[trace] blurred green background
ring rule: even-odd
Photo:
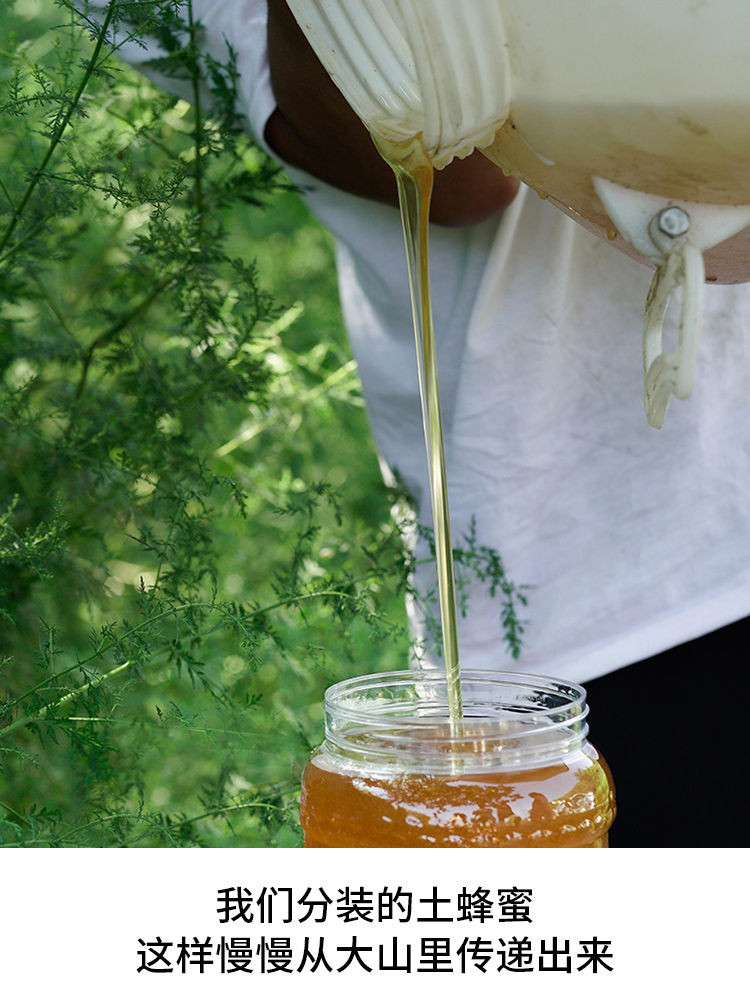
[[[405,666],[409,645],[403,608],[409,563],[379,470],[338,308],[331,241],[273,165],[247,140],[231,114],[231,53],[224,69],[201,61],[196,37],[178,33],[167,4],[157,3],[137,32],[160,30],[170,52],[170,70],[193,87],[200,76],[209,86],[195,107],[163,94],[111,55],[111,41],[85,18],[85,3],[11,0],[0,9],[0,722],[0,843],[9,846],[296,846],[301,840],[297,819],[300,774],[311,747],[322,738],[322,690],[338,678]]]

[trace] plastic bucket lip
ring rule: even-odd
[[[508,115],[512,78],[501,5],[495,0],[467,6],[452,0],[411,0],[407,3],[378,0],[289,0],[289,7],[324,66],[353,109],[371,131],[394,143],[409,142],[418,136],[437,167],[445,166],[456,156],[466,156],[474,147],[488,144]]]
[[[326,739],[321,749],[338,759],[377,768],[378,764],[402,762],[407,772],[442,773],[481,772],[481,768],[500,770],[555,763],[582,746],[588,733],[586,695],[582,686],[552,677],[487,670],[462,670],[464,713],[459,730],[453,731],[448,714],[445,674],[439,669],[380,673],[345,680],[328,688],[325,694]],[[431,688],[424,696],[418,694],[420,684]],[[385,691],[381,696],[368,696],[379,690]]]

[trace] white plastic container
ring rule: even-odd
[[[505,37],[500,8],[496,0],[373,0],[293,0],[288,4],[335,83],[370,130],[396,142],[407,141],[420,133],[426,151],[437,168],[490,142],[509,112],[510,64],[505,55]]]
[[[418,135],[437,169],[478,147],[507,172],[518,175],[588,228],[658,268],[647,305],[644,350],[647,413],[652,424],[661,425],[669,393],[688,396],[692,383],[704,280],[734,282],[750,280],[750,7],[745,0],[564,0],[314,0],[289,0],[290,8],[337,85],[372,132],[400,142]],[[669,294],[678,285],[686,286],[678,349],[661,353],[661,321]]]

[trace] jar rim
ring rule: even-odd
[[[408,761],[409,768],[427,772],[497,770],[552,763],[581,747],[588,733],[586,691],[580,684],[541,675],[489,670],[461,670],[464,714],[460,720],[449,719],[445,673],[438,669],[418,669],[371,674],[344,680],[325,691],[325,740],[322,750],[336,758],[376,768],[380,764],[391,770],[396,763]]]
[[[414,670],[381,672],[349,678],[332,685],[324,691],[324,705],[332,710],[349,708],[345,700],[355,693],[402,681],[409,684],[428,683],[445,684],[445,671],[433,668],[419,668]],[[586,691],[583,685],[559,678],[537,674],[479,669],[466,669],[461,667],[462,686],[467,683],[480,682],[499,684],[508,683],[537,689],[542,688],[553,689],[562,695],[567,693],[570,699],[557,706],[560,711],[586,701]]]

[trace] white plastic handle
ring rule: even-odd
[[[705,270],[701,251],[685,235],[672,239],[665,262],[658,269],[652,281],[646,300],[643,340],[644,397],[647,421],[655,428],[662,428],[670,396],[686,399],[693,390],[696,369],[704,298]],[[682,286],[682,300],[677,349],[663,353],[663,326],[666,309],[672,292]]]

